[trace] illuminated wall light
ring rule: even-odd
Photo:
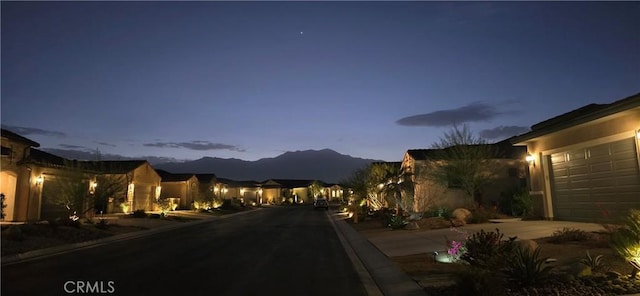
[[[90,181],[89,186],[89,190],[90,194],[94,194],[98,184],[97,183],[96,181]]]
[[[39,176],[35,179],[36,186],[37,185],[42,185],[44,181],[44,177],[41,175]]]
[[[535,168],[535,156],[530,154],[527,154],[526,158],[525,156],[525,159],[529,164],[534,166]]]
[[[640,141],[640,130],[638,130],[636,134],[637,139],[639,139]]]

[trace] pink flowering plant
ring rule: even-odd
[[[460,239],[456,240],[449,240],[447,237],[447,247],[448,245],[447,253],[450,257],[452,262],[458,262],[463,254],[464,254],[468,251],[465,246],[465,242],[467,238],[467,233],[458,229],[454,227],[451,227],[451,231],[455,231],[460,235]]]

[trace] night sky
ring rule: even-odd
[[[609,103],[640,92],[640,2],[135,2],[1,2],[1,125],[41,144],[41,148],[80,151],[139,158],[160,157],[182,160],[206,156],[250,160],[276,156],[286,151],[327,148],[356,157],[399,162],[407,149],[428,148],[454,124],[467,124],[474,132],[492,142],[526,132],[531,125],[591,103]]]

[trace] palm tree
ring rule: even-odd
[[[402,210],[411,211],[413,207],[412,205],[413,195],[412,197],[413,184],[410,173],[405,171],[401,166],[400,163],[382,163],[379,168],[378,177],[381,177],[379,185],[379,192],[383,194],[386,197],[394,197],[396,208],[396,215],[398,216],[402,215]],[[403,193],[405,198],[403,203]]]

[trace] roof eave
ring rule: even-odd
[[[592,121],[598,119],[635,108],[640,107],[640,99],[633,100],[634,97],[640,98],[640,94],[637,94],[623,99],[621,103],[617,104],[613,104],[604,108],[595,111],[578,117],[559,122],[559,123],[535,130],[529,132],[512,138],[510,142],[514,145],[524,145],[531,140],[545,135]]]

